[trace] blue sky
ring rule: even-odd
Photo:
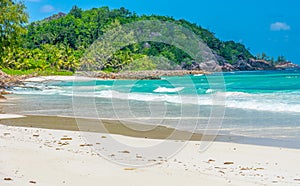
[[[89,9],[95,7],[107,6],[114,8],[124,7],[139,14],[152,14],[167,15],[176,18],[183,18],[210,30],[216,34],[216,36],[222,40],[233,40],[245,44],[251,51],[254,54],[265,52],[270,56],[274,56],[275,58],[279,55],[283,55],[295,63],[300,64],[300,15],[299,13],[300,1],[296,0],[281,0],[277,1],[269,0],[205,0],[161,0],[157,1],[149,0],[62,0],[24,0],[30,16],[30,21],[39,20],[58,12],[63,12],[67,13],[74,4],[84,9]]]

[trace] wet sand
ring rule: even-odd
[[[87,119],[66,117],[48,116],[37,116],[29,115],[22,118],[4,119],[0,119],[0,123],[4,125],[11,126],[28,127],[37,128],[52,129],[61,130],[78,131],[93,132],[102,133],[117,134],[126,136],[142,138],[159,139],[186,140],[198,141],[205,140],[213,140],[216,136],[203,136],[202,134],[176,130],[172,128],[170,128],[163,126],[154,126],[134,123],[130,123],[122,121],[112,120],[107,120]],[[79,126],[77,122],[81,124]]]

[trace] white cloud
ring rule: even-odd
[[[55,11],[55,7],[51,5],[46,5],[42,6],[40,10],[42,11],[40,12],[49,13],[54,12]]]
[[[272,23],[270,26],[270,30],[273,31],[278,31],[285,30],[283,31],[289,30],[291,29],[290,25],[286,24],[288,23],[282,22],[274,22],[276,23]]]

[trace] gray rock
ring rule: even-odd
[[[209,72],[219,72],[223,69],[222,68],[216,61],[212,60],[209,61],[200,63],[199,65],[201,70],[203,70]]]
[[[224,63],[222,67],[222,71],[226,72],[237,71],[238,69],[232,65],[228,63]]]
[[[238,70],[245,71],[254,70],[256,69],[252,67],[246,60],[241,59],[237,61],[232,65]]]
[[[261,60],[249,59],[248,64],[252,66],[255,70],[268,70],[273,69],[275,68],[271,65],[272,64],[264,60]]]

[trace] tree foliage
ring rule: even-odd
[[[154,15],[147,16],[147,15],[138,16],[134,13],[124,8],[114,9],[110,9],[107,7],[94,8],[89,10],[84,10],[74,5],[68,14],[59,13],[48,18],[28,24],[25,30],[24,25],[27,21],[27,15],[24,11],[25,6],[21,3],[15,3],[10,0],[2,0],[0,4],[1,47],[0,51],[3,55],[1,66],[6,68],[15,69],[32,69],[43,70],[47,69],[60,70],[67,70],[74,71],[79,65],[79,63],[83,63],[87,66],[92,65],[94,61],[91,59],[81,59],[89,47],[100,37],[109,30],[114,27],[137,21],[148,20],[156,20],[172,22],[177,25],[183,26],[196,34],[213,50],[214,54],[219,55],[229,63],[233,63],[240,59],[255,58],[243,44],[232,41],[222,41],[215,37],[214,33],[195,24],[189,22],[183,19],[177,20],[171,17]],[[149,56],[161,57],[171,61],[180,66],[183,62],[187,65],[192,59],[189,55],[180,49],[174,46],[163,43],[149,41],[131,44],[122,48],[111,56],[106,56],[104,65],[99,66],[99,70],[114,71],[118,71],[139,59],[145,59],[145,68],[149,69],[159,65],[152,60]],[[22,33],[22,45],[15,44]],[[4,50],[8,52],[4,56]],[[140,68],[144,67],[141,64]]]
[[[26,12],[25,13],[25,8],[24,4],[20,2],[16,2],[12,0],[1,0],[0,3],[0,63],[3,63],[3,56],[8,55],[8,54],[11,50],[15,50],[14,47],[18,46],[20,41],[20,35],[26,33],[26,29],[25,29],[24,25],[28,20],[28,16]]]

